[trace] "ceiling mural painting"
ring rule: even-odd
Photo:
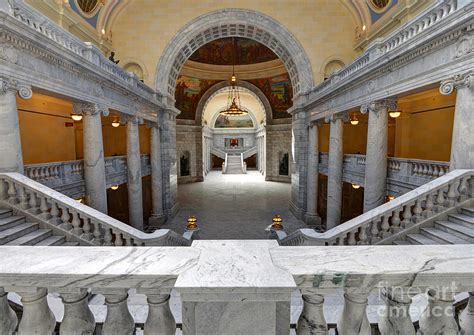
[[[245,65],[265,62],[277,59],[277,56],[267,47],[255,41],[249,39],[236,37],[238,38],[222,38],[208,43],[194,52],[189,59],[190,60],[196,62],[217,65]],[[237,49],[239,53],[235,53]]]
[[[249,82],[253,84],[259,88],[265,95],[268,99],[272,108],[273,116],[274,119],[285,118],[291,117],[287,112],[287,111],[292,105],[293,92],[291,82],[288,73],[286,73],[281,75],[269,78],[249,80]]]
[[[247,113],[247,115],[235,116],[227,116],[220,114],[217,118],[214,125],[215,128],[253,128],[254,126],[253,122],[251,118]]]
[[[177,80],[177,84],[175,94],[175,98],[176,102],[175,106],[182,112],[177,118],[182,119],[194,120],[197,106],[202,96],[210,87],[219,82],[218,80],[209,80],[190,77],[188,76],[180,75]]]

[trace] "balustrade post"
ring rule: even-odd
[[[328,327],[324,315],[323,307],[324,301],[324,296],[319,294],[310,294],[310,292],[303,292],[303,309],[301,314],[298,320],[297,327],[297,335],[325,335],[328,331]]]
[[[352,290],[346,289],[344,296],[344,304],[343,311],[337,324],[337,330],[339,335],[352,335],[356,334],[363,335],[371,335],[371,328],[367,317],[366,310],[368,299],[368,292],[364,292],[360,290]]]
[[[16,98],[17,93],[23,99],[29,99],[32,95],[32,91],[30,87],[18,83],[18,81],[10,78],[0,77],[0,139],[0,172],[15,172],[24,173],[23,159],[20,135],[19,122]]]
[[[51,215],[49,211],[49,207],[45,196],[40,195],[40,208],[39,206],[40,217],[44,220],[49,220],[51,217]]]
[[[140,153],[139,134],[139,123],[142,121],[136,117],[129,117],[127,120],[127,177],[128,197],[129,217],[130,225],[140,230],[143,230],[143,214],[142,191],[142,178]]]
[[[144,335],[174,335],[176,332],[176,323],[173,315],[172,315],[169,303],[170,298],[170,294],[159,294],[147,293],[147,300],[149,308],[148,315],[146,321],[144,325]]]
[[[18,319],[16,314],[9,305],[7,296],[7,292],[5,292],[3,288],[0,288],[0,334],[13,335],[16,329],[18,323]]]
[[[400,289],[394,290],[386,288],[382,290],[382,298],[385,300],[386,304],[383,314],[379,321],[379,328],[382,334],[392,334],[415,335],[415,329],[412,321],[411,320],[409,311],[412,300],[406,293],[400,291]]]
[[[65,293],[60,295],[64,305],[64,316],[60,326],[60,335],[78,335],[93,334],[95,329],[95,320],[88,303],[89,294],[86,289],[79,293]]]
[[[474,294],[473,292],[469,292],[469,298],[468,303],[466,307],[461,313],[459,317],[459,322],[461,330],[461,335],[474,335]]]
[[[135,330],[135,325],[134,320],[132,316],[129,311],[127,304],[128,294],[124,293],[125,294],[104,294],[107,307],[107,315],[103,326],[102,333],[104,335],[130,335],[134,334]]]
[[[21,301],[23,305],[23,312],[21,320],[18,327],[18,335],[48,335],[53,334],[56,324],[55,316],[48,306],[47,297],[47,290],[44,288],[40,288],[33,292],[17,292],[21,297]]]
[[[442,292],[437,292],[433,290],[428,290],[428,305],[420,317],[419,323],[420,327],[419,334],[422,335],[441,334],[446,335],[455,335],[459,334],[459,329],[454,316],[454,309],[453,304],[454,302],[453,293],[444,291]]]

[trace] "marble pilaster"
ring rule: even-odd
[[[306,223],[311,226],[317,226],[321,224],[321,218],[320,218],[317,210],[318,196],[318,186],[319,164],[319,146],[318,139],[319,133],[318,129],[319,125],[318,123],[311,123],[308,130],[309,131],[308,152],[308,163],[307,186],[307,202],[305,218]]]
[[[153,212],[151,217],[149,219],[149,225],[157,225],[163,222],[164,217],[163,210],[163,195],[162,172],[162,160],[161,139],[160,128],[158,124],[154,124],[150,126],[151,130],[151,152],[150,156],[151,166],[151,175],[152,197],[152,208]]]
[[[127,172],[128,178],[127,182],[128,190],[128,197],[129,217],[130,225],[138,229],[143,230],[143,213],[142,190],[141,161],[140,151],[139,126],[140,119],[134,117],[129,117],[127,120]]]
[[[31,88],[27,86],[19,84],[16,80],[0,77],[0,164],[0,172],[16,172],[23,173],[24,171],[20,134],[18,113],[17,108],[16,97],[17,92],[21,98],[26,99],[31,98],[32,94]]]
[[[84,158],[84,173],[86,192],[86,202],[89,206],[102,212],[107,214],[107,201],[106,186],[105,167],[103,143],[101,115],[108,116],[108,109],[100,105],[89,103],[75,103],[73,107],[75,113],[83,115],[83,136]]]
[[[388,110],[396,110],[396,101],[391,98],[372,102],[361,107],[361,113],[368,113],[368,124],[367,145],[365,171],[364,208],[364,212],[368,211],[385,203],[386,189],[387,167],[388,133]]]
[[[474,169],[474,136],[473,132],[474,126],[474,72],[470,72],[454,76],[453,78],[441,82],[440,91],[442,95],[449,95],[456,89],[457,91],[453,129],[451,148],[450,170],[461,169]]]
[[[346,117],[343,113],[338,115],[333,115],[329,118],[330,126],[329,152],[328,163],[327,210],[327,216],[326,229],[328,230],[340,224],[342,207],[343,157],[343,122]]]

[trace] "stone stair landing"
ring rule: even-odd
[[[407,234],[405,240],[399,240],[392,242],[397,245],[411,245],[422,244],[426,245],[443,244],[474,244],[474,207],[464,207],[459,213],[449,214],[447,220],[439,220],[434,222],[434,226],[420,228],[419,233],[413,234]]]
[[[38,223],[28,222],[24,216],[13,215],[12,210],[0,208],[0,245],[18,245],[55,246],[59,245],[66,246],[78,246],[79,242],[68,242],[64,236],[60,236],[54,235],[52,230],[40,228]]]

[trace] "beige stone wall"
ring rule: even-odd
[[[270,16],[285,26],[303,46],[311,62],[315,82],[321,82],[323,69],[328,60],[334,58],[339,58],[346,63],[350,62],[356,55],[352,47],[355,36],[355,23],[349,12],[340,1],[330,0],[304,1],[299,0],[293,1],[242,0],[238,2],[230,0],[223,0],[218,2],[181,0],[163,3],[152,0],[135,0],[120,14],[113,28],[113,48],[123,64],[129,59],[138,59],[144,64],[146,72],[150,74],[145,80],[147,84],[154,85],[156,67],[161,54],[166,46],[180,29],[189,22],[199,16],[208,12],[224,8],[241,8],[255,10]]]

